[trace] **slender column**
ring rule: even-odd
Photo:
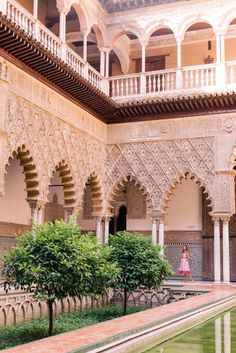
[[[105,216],[104,219],[105,223],[104,236],[104,243],[106,244],[108,243],[109,233],[109,228],[110,216]]]
[[[106,64],[105,73],[105,77],[108,78],[109,76],[109,55],[110,51],[108,48],[105,53],[106,57]]]
[[[102,219],[99,215],[95,220],[96,220],[96,237],[97,243],[101,243],[102,229]]]
[[[144,73],[145,73],[145,68],[146,54],[145,55],[146,48],[146,44],[141,44],[142,56],[142,63],[141,72]]]
[[[221,318],[219,318],[215,320],[215,353],[221,353]]]
[[[34,0],[33,7],[33,16],[36,20],[38,17],[38,0]]]
[[[154,215],[154,217],[151,217],[152,223],[152,240],[155,245],[157,244],[157,219]]]
[[[60,13],[60,21],[59,32],[59,36],[62,42],[65,43],[66,39],[66,15],[62,10]]]
[[[221,34],[220,38],[221,44],[221,63],[224,63],[225,61],[225,39],[224,34]]]
[[[100,49],[100,73],[103,77],[104,76],[105,68],[105,55],[103,49]]]
[[[231,316],[230,312],[229,312],[224,315],[224,353],[231,353]]]
[[[221,48],[221,43],[220,34],[216,34],[216,63],[218,63],[218,65],[221,61],[221,51],[220,46]]]
[[[182,66],[182,41],[179,37],[177,40],[177,68],[181,68]]]
[[[1,12],[5,15],[6,15],[7,9],[7,1],[5,0],[1,0],[0,3],[0,12]]]
[[[230,281],[230,265],[229,246],[229,221],[230,217],[229,216],[227,217],[222,217],[223,223],[223,282],[225,283],[229,283]]]
[[[65,217],[65,222],[66,222],[68,223],[73,215],[74,209],[74,207],[64,207]]]
[[[219,283],[221,280],[221,273],[220,254],[220,219],[217,217],[213,217],[214,223],[214,281]]]
[[[83,34],[83,58],[86,63],[87,61],[87,42],[88,34],[87,32]]]
[[[164,216],[160,216],[159,219],[159,243],[162,247],[162,253],[164,253],[164,248],[163,250],[164,242]]]
[[[37,218],[38,216],[38,224],[43,224],[44,222],[44,212],[46,203],[41,203],[38,209],[38,213]]]

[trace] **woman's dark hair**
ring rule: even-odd
[[[183,248],[182,253],[185,251],[188,251],[188,246],[185,244]],[[185,250],[184,248],[185,246]]]

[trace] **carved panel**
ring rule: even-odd
[[[211,198],[212,194],[212,188],[214,177],[214,164],[213,141],[212,137],[201,138],[183,139],[174,140],[142,142],[112,145],[107,145],[106,180],[104,187],[108,199],[112,189],[121,178],[129,174],[133,175],[147,191],[150,195],[153,209],[161,209],[164,197],[173,182],[186,172],[190,172],[207,190]]]
[[[55,116],[41,109],[27,101],[15,95],[11,95],[9,98],[7,119],[6,123],[7,137],[7,147],[5,155],[5,165],[8,159],[19,146],[25,145],[29,151],[35,165],[38,176],[40,197],[45,199],[48,194],[48,187],[52,173],[57,165],[63,160],[68,166],[73,177],[73,181],[78,188],[77,195],[81,201],[85,183],[89,175],[95,171],[101,180],[104,173],[105,153],[105,146],[101,143],[78,129],[62,121]]]

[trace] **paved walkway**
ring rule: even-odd
[[[208,305],[213,302],[226,298],[230,296],[236,295],[236,287],[234,286],[213,285],[196,283],[183,285],[181,282],[181,289],[203,290],[209,292],[191,298],[141,312],[112,320],[85,328],[62,334],[23,345],[18,346],[14,348],[3,350],[0,352],[7,353],[67,353],[91,344],[94,344],[102,340],[108,340],[115,336],[119,335],[120,338],[129,331],[133,331],[134,332],[144,326],[148,326],[155,322],[162,322],[201,307]]]

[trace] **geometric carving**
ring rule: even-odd
[[[149,196],[152,209],[162,211],[163,207],[163,203],[169,188],[175,184],[184,173],[189,173],[201,186],[205,187],[210,199],[212,200],[212,189],[214,178],[214,168],[213,137],[196,138],[160,141],[126,143],[118,145],[108,145],[107,149],[105,177],[104,189],[107,200],[111,198],[111,194],[112,190],[119,181],[129,175],[135,178],[146,191]]]

